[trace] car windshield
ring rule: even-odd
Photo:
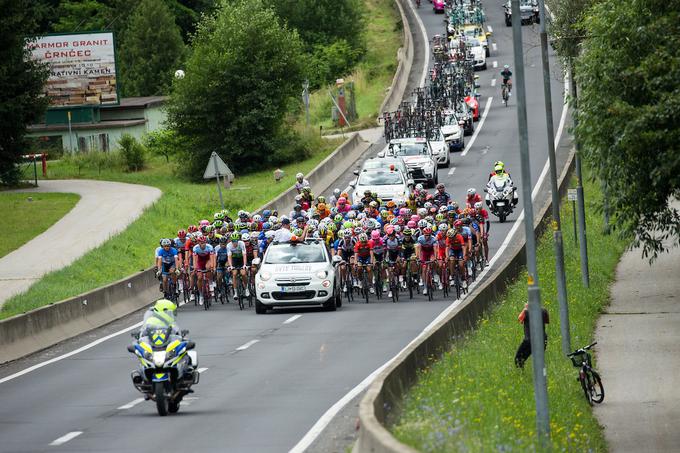
[[[400,156],[415,156],[423,154],[424,144],[418,144],[412,143],[414,144],[402,144],[394,146],[393,150],[395,155]]]
[[[363,169],[386,169],[393,165],[397,168],[399,168],[399,163],[394,159],[371,159],[364,163]]]
[[[458,120],[455,115],[450,115],[446,117],[444,121],[444,125],[458,125]]]
[[[469,28],[465,30],[465,35],[468,36],[472,36],[472,37],[481,35],[479,28]]]
[[[473,38],[469,38],[467,41],[468,46],[473,47],[477,47],[482,45],[480,41],[477,39]]]
[[[319,244],[314,244],[298,243],[294,245],[289,244],[277,245],[269,248],[265,263],[268,264],[281,264],[304,263],[316,263],[325,261],[324,254],[322,248]]]
[[[403,180],[399,172],[392,172],[386,171],[384,172],[362,172],[359,178],[358,184],[364,186],[389,185],[394,185],[403,184]]]

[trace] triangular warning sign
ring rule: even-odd
[[[229,180],[234,180],[234,175],[227,165],[220,157],[216,152],[212,152],[211,156],[203,176],[204,179],[209,179],[214,178],[217,176],[227,176]]]

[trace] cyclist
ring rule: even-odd
[[[481,196],[477,193],[475,188],[468,188],[467,193],[466,204],[468,208],[473,207],[477,202],[481,202],[482,200]]]
[[[199,288],[203,288],[203,279],[207,278],[209,284],[211,280],[211,271],[214,266],[214,249],[211,245],[207,243],[205,236],[199,236],[197,242],[199,243],[193,247],[193,265],[198,277],[198,284]],[[202,299],[199,296],[199,304],[203,303]]]
[[[511,94],[512,86],[512,81],[511,79],[512,75],[512,71],[510,71],[509,65],[506,64],[500,74],[501,74],[502,78],[502,85],[506,85],[508,89],[508,94],[510,95]]]
[[[225,270],[228,266],[228,251],[227,246],[228,242],[228,238],[222,236],[219,240],[219,245],[215,248],[216,266],[216,281],[222,284],[228,284],[228,279],[224,279]]]
[[[368,274],[368,282],[372,282],[372,273],[371,260],[373,244],[368,238],[367,233],[360,233],[354,247],[354,254],[352,258],[354,265],[364,265]],[[374,291],[373,286],[369,284],[369,291],[372,295]],[[359,282],[361,289],[362,282]]]
[[[236,288],[236,284],[237,274],[240,273],[240,277],[244,287],[245,287],[245,296],[249,297],[249,291],[246,278],[245,262],[246,254],[246,246],[241,239],[241,234],[238,232],[234,232],[230,237],[230,241],[227,245],[228,257],[228,266],[232,273],[232,281],[234,285],[234,300],[238,300],[238,296]]]
[[[432,229],[428,226],[423,229],[422,234],[418,239],[416,243],[416,256],[422,264],[420,285],[423,286],[426,281],[426,276],[427,262],[432,261],[437,251],[438,246],[437,241],[433,235]],[[427,296],[427,287],[425,286],[422,293]]]
[[[399,272],[400,268],[400,261],[403,255],[402,240],[397,236],[396,226],[388,225],[385,230],[387,234],[384,240],[387,253],[386,257],[386,261],[388,265],[388,279],[392,279],[390,273],[395,272],[397,273],[400,284],[404,284],[403,274]],[[388,298],[392,297],[391,287],[388,294]]]
[[[451,195],[445,191],[445,187],[443,183],[439,183],[436,187],[437,192],[433,195],[433,202],[438,206],[446,206],[451,199]]]
[[[298,193],[298,194],[302,193],[302,189],[305,187],[309,187],[310,185],[309,181],[307,181],[304,177],[303,173],[297,173],[296,176],[296,181],[295,186],[294,186]]]
[[[374,229],[371,233],[371,240],[372,244],[371,251],[371,261],[377,265],[380,263],[381,266],[384,261],[385,244],[381,236],[379,229]],[[387,292],[387,271],[383,265],[380,275],[383,280],[383,292]]]
[[[464,277],[465,275],[464,263],[467,259],[467,255],[465,247],[465,238],[461,235],[462,221],[459,220],[454,223],[454,228],[447,231],[447,240],[446,245],[448,253],[449,267],[450,274],[453,275],[453,264],[457,265],[459,273],[462,278],[462,287],[467,288],[467,283]]]
[[[474,207],[477,214],[477,221],[481,228],[481,238],[485,260],[485,266],[488,266],[488,254],[489,250],[488,243],[488,239],[490,227],[489,214],[487,210],[483,208],[483,204],[481,202],[477,202]]]
[[[156,277],[158,278],[162,276],[164,296],[172,298],[176,295],[174,294],[170,295],[168,287],[168,275],[170,275],[177,289],[177,275],[180,264],[178,252],[176,248],[172,247],[172,240],[165,238],[160,241],[161,248],[156,251],[156,266],[157,270]]]

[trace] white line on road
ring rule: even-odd
[[[242,351],[247,349],[253,345],[260,341],[261,340],[255,339],[254,339],[237,348],[236,347],[236,351]]]
[[[327,410],[298,443],[291,449],[289,453],[302,453],[310,446],[323,431],[337,414],[355,397],[369,386],[377,375],[394,362],[412,344],[429,334],[435,325],[451,313],[462,301],[457,299],[449,306],[434,320],[413,340],[396,355],[376,370]],[[523,210],[499,249],[491,259],[488,267],[484,269],[477,280],[471,285],[471,289],[478,284],[501,255],[512,239],[515,232],[519,227],[524,216]],[[555,139],[556,145],[560,141],[566,119],[568,108],[566,101],[567,92],[565,91],[565,103],[563,107],[562,115]],[[550,164],[548,160],[532,193],[532,199],[536,197]],[[565,89],[568,85],[569,81],[565,80]]]
[[[492,44],[492,49],[494,52],[497,51],[497,44],[498,43],[494,42]]]
[[[119,410],[124,410],[129,409],[140,403],[144,401],[144,398],[138,398],[128,403],[117,408]]]
[[[289,318],[285,321],[284,320],[283,324],[289,324],[295,321],[301,317],[303,315],[298,315],[300,314],[296,315],[295,315]]]
[[[493,30],[491,26],[489,24],[487,27],[489,33],[493,33]]]
[[[69,441],[82,434],[84,432],[80,431],[75,431],[67,434],[55,440],[48,445],[53,446],[58,446],[63,444]]]
[[[492,64],[493,68],[497,68],[498,67],[498,63],[497,61],[493,61]]]
[[[89,349],[117,336],[130,331],[141,326],[143,322],[140,322],[124,329],[101,338],[80,348],[65,354],[37,364],[18,372],[0,379],[0,384],[14,379],[50,364],[72,356]]]
[[[496,80],[495,78],[491,80],[491,85],[493,88],[496,84]]]
[[[474,132],[472,137],[461,154],[461,156],[465,156],[468,152],[476,139],[484,123],[488,113],[489,112],[493,97],[489,97],[485,106],[484,111],[478,125]]]
[[[409,7],[411,10],[420,28],[425,47],[424,53],[425,59],[419,87],[424,87],[427,74],[429,67],[429,59],[430,49],[429,42],[427,34],[426,29],[419,15],[414,8],[413,2],[408,2]]]
[[[201,367],[203,368],[199,368],[196,370],[200,373],[203,373],[207,371],[209,369],[206,367]]]
[[[456,168],[457,167],[453,167],[448,171],[448,175],[451,175],[455,172]]]

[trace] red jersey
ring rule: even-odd
[[[364,243],[357,241],[354,247],[354,251],[356,255],[362,258],[366,258],[370,256],[370,253],[374,245],[372,240],[368,240],[368,241]]]
[[[475,196],[468,196],[466,201],[467,207],[475,208],[474,207],[475,203],[483,201],[480,195],[478,194],[473,195]]]
[[[461,234],[457,233],[456,233],[454,237],[447,237],[447,247],[450,249],[458,251],[463,249],[463,247],[465,244],[465,240]]]

